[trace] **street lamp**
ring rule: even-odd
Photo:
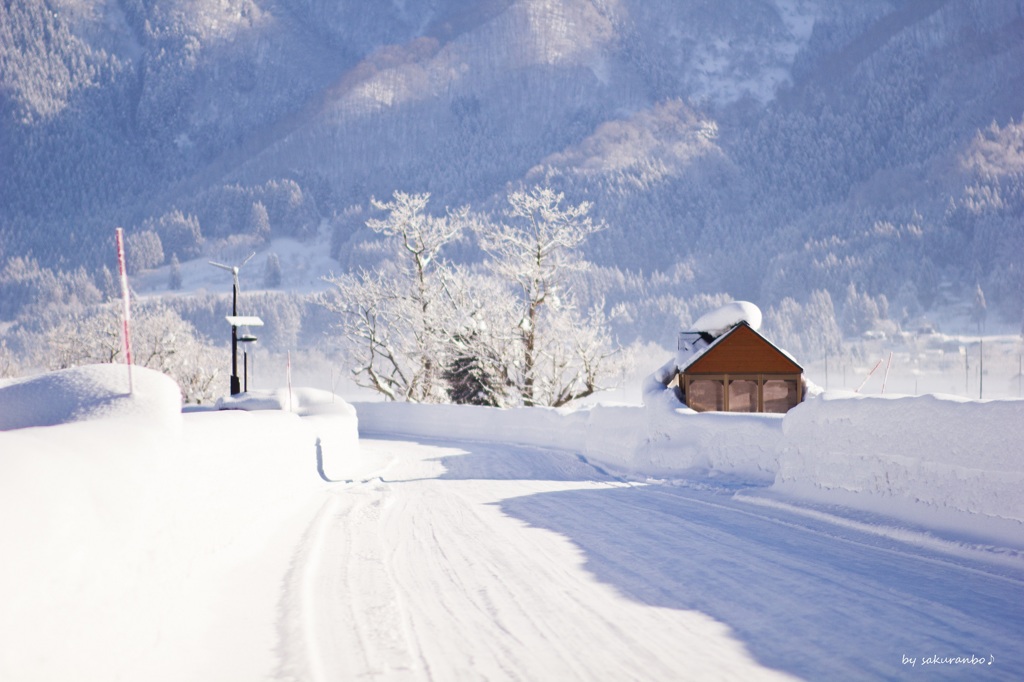
[[[235,395],[241,392],[241,388],[237,370],[237,352],[238,336],[237,331],[239,326],[262,326],[262,320],[257,317],[238,317],[239,270],[255,256],[255,252],[249,255],[240,265],[230,266],[212,261],[208,261],[210,265],[231,272],[233,277],[232,315],[227,317],[232,330],[232,373],[230,379],[230,395]]]

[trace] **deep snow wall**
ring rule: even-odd
[[[573,451],[619,472],[633,476],[669,477],[696,470],[718,473],[736,473],[748,478],[752,475],[771,482],[778,467],[776,454],[782,434],[781,416],[694,413],[690,410],[653,409],[648,407],[599,405],[577,410],[541,408],[504,409],[470,406],[432,405],[405,403],[356,403],[361,435],[387,434],[509,443],[528,446]]]
[[[768,483],[791,492],[841,493],[997,517],[1024,523],[1024,400],[971,401],[931,395],[915,397],[863,396],[848,393],[813,396],[784,416],[695,412],[681,407],[669,390],[656,394],[648,393],[645,407],[602,405],[576,410],[535,408],[506,410],[483,407],[386,403],[356,403],[361,433],[503,442],[573,451],[612,470],[634,477],[668,478],[697,473],[734,476]]]
[[[827,491],[836,490],[919,503],[940,509],[953,509],[1024,522],[1024,400],[971,401],[949,396],[866,396],[825,394],[808,400],[785,416],[776,485],[797,489],[808,486]]]

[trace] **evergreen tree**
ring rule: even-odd
[[[258,239],[262,241],[268,240],[271,235],[271,229],[268,211],[264,204],[260,201],[252,203],[249,219],[249,232]]]
[[[449,397],[453,403],[479,405],[497,407],[502,405],[500,397],[503,391],[500,380],[488,369],[488,365],[478,356],[475,349],[479,348],[473,338],[457,334],[452,340],[453,354],[444,372],[444,378],[448,385]]]
[[[263,275],[264,288],[275,288],[280,286],[282,281],[282,272],[279,258],[277,254],[273,252],[266,257]]]
[[[168,288],[175,291],[179,290],[183,287],[183,282],[180,264],[176,253],[171,255]]]
[[[155,267],[163,263],[165,258],[161,240],[156,231],[146,230],[128,235],[126,239],[126,257],[129,274],[137,274],[144,270]]]

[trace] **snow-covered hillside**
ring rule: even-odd
[[[1020,679],[1024,665],[1017,641],[1024,622],[1024,499],[1021,495],[1024,402],[864,397],[826,393],[782,415],[697,414],[678,408],[669,392],[650,392],[646,408],[601,405],[578,411],[345,403],[331,394],[307,389],[266,391],[223,402],[220,410],[179,410],[177,388],[162,375],[136,368],[134,396],[128,396],[125,368],[110,365],[76,369],[0,385],[0,603],[0,678],[16,680],[199,679],[560,679],[820,679],[841,669],[845,679],[900,679],[926,671],[933,679]]]
[[[501,209],[507,188],[549,183],[575,201],[594,201],[594,216],[609,225],[586,246],[590,259],[607,268],[646,275],[645,287],[686,270],[673,284],[677,297],[723,293],[772,305],[828,290],[838,305],[852,282],[902,323],[933,307],[946,284],[962,299],[980,283],[993,309],[1017,327],[1024,298],[1020,277],[1020,141],[1024,90],[1016,87],[1024,63],[1020,3],[977,0],[833,3],[822,0],[612,0],[420,0],[373,4],[255,0],[171,0],[154,4],[131,0],[29,0],[0,7],[0,131],[0,292],[0,320],[11,320],[35,306],[101,296],[111,226],[124,225],[139,268],[247,254],[293,238],[304,246],[306,264],[330,256],[342,271],[365,264],[369,199],[401,191],[432,193],[436,210],[468,204],[484,212]],[[294,273],[283,286],[309,290],[306,273]],[[472,261],[468,246],[452,256]]]

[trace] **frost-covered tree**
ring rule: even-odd
[[[871,329],[875,329],[881,317],[878,303],[865,292],[859,291],[854,283],[850,283],[847,288],[843,311],[843,331],[849,336],[858,336]]]
[[[579,251],[587,237],[603,228],[589,217],[590,204],[567,205],[563,195],[539,186],[530,191],[511,192],[504,220],[497,222],[482,216],[470,216],[467,208],[437,218],[424,212],[430,195],[395,193],[391,202],[372,202],[387,217],[367,221],[367,227],[384,236],[388,258],[380,266],[331,279],[336,288],[322,299],[322,305],[341,316],[340,328],[348,344],[357,380],[394,400],[451,401],[490,405],[562,405],[598,391],[604,377],[619,376],[603,302],[582,314],[571,286],[572,276],[588,268]],[[465,225],[470,223],[486,256],[482,267],[457,267],[443,260],[442,249],[460,237]]]
[[[7,346],[6,339],[0,339],[0,378],[4,378],[8,377],[17,376],[18,372],[18,366],[15,360],[13,352]]]
[[[564,195],[546,187],[535,187],[527,191],[515,191],[509,194],[505,221],[495,222],[483,220],[474,224],[481,246],[489,258],[487,267],[515,291],[516,327],[519,344],[512,365],[511,379],[524,405],[561,405],[599,390],[608,359],[614,355],[603,314],[597,308],[585,317],[578,313],[569,283],[572,273],[584,270],[590,265],[582,258],[580,248],[587,238],[605,227],[589,216],[591,203],[566,204]]]
[[[839,326],[830,294],[825,290],[815,290],[811,294],[803,309],[803,327],[806,338],[805,348],[815,357],[834,354],[841,350],[842,342],[842,333]]]
[[[249,232],[262,241],[270,238],[271,230],[269,215],[265,206],[262,202],[258,201],[252,204],[249,219]]]
[[[198,218],[190,214],[186,215],[180,210],[175,209],[163,215],[156,221],[147,223],[147,229],[154,229],[160,238],[163,249],[187,260],[198,257],[201,253],[203,239]]]
[[[171,256],[168,284],[168,289],[176,291],[181,289],[183,285],[183,280],[180,262],[176,253]]]
[[[380,392],[390,399],[423,402],[441,402],[448,399],[444,376],[450,315],[446,310],[445,296],[439,272],[446,267],[441,260],[441,249],[461,235],[465,220],[465,209],[439,217],[425,213],[430,194],[409,194],[395,191],[392,201],[371,201],[375,209],[386,212],[386,217],[367,220],[367,227],[386,238],[390,263],[374,272],[363,269],[355,274],[331,279],[337,289],[321,301],[324,306],[341,316],[340,329],[349,342],[356,366],[353,370],[359,382]]]
[[[280,286],[282,281],[282,271],[279,256],[273,252],[267,255],[264,267],[263,276],[264,287],[269,288],[275,288]]]
[[[162,264],[165,257],[161,240],[157,232],[150,230],[146,230],[127,235],[126,243],[126,256],[128,269],[130,274],[136,274],[142,271]]]
[[[228,363],[227,350],[213,346],[197,333],[193,325],[162,304],[136,306],[133,311],[132,330],[133,364],[164,372],[178,383],[185,401],[191,403],[207,403],[224,393],[224,387],[217,380]],[[120,307],[114,303],[80,310],[72,316],[60,319],[57,323],[42,332],[32,345],[36,350],[35,364],[54,370],[88,364],[110,363],[123,360]]]

